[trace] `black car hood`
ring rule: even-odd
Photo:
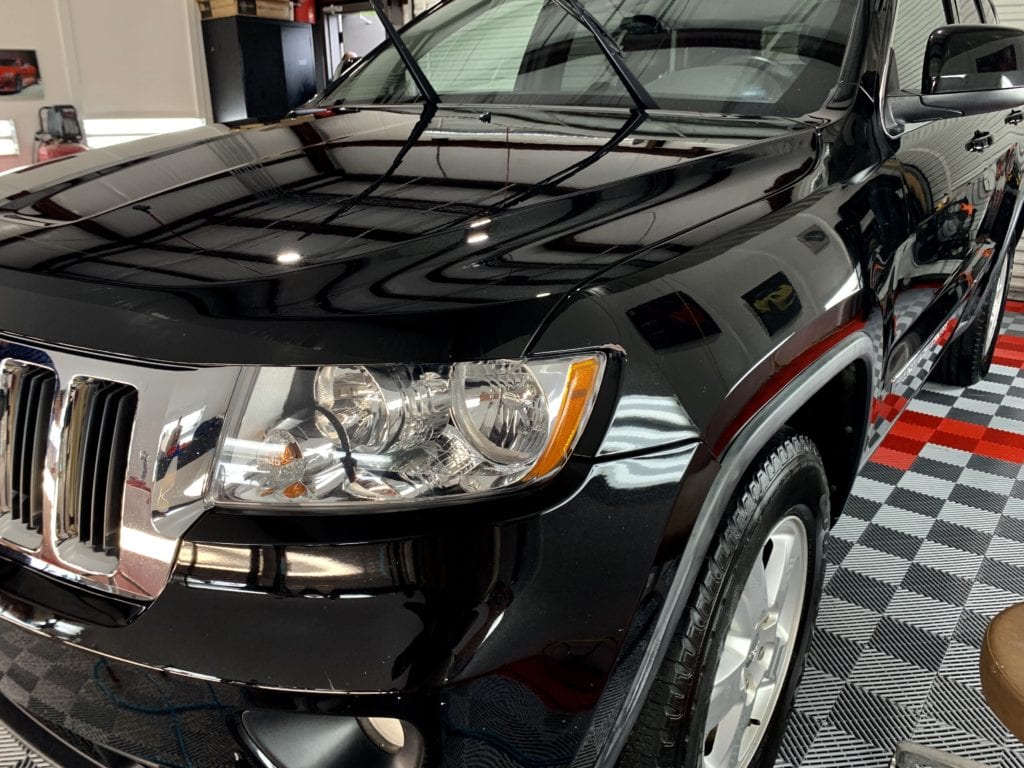
[[[611,266],[736,208],[776,195],[807,173],[815,161],[814,130],[789,121],[670,116],[641,120],[627,114],[518,109],[507,113],[413,107],[333,112],[243,131],[218,126],[86,153],[0,176],[0,332],[103,353],[187,364],[303,364],[429,360],[521,354],[552,308],[573,288],[596,281]]]

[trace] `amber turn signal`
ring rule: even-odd
[[[574,362],[570,367],[567,379],[566,393],[554,423],[549,441],[539,459],[523,480],[530,480],[544,477],[560,467],[568,458],[574,446],[580,429],[588,417],[595,398],[603,367],[601,358],[593,357]]]

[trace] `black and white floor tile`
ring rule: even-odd
[[[53,768],[51,764],[36,754],[31,752],[12,736],[8,730],[0,726],[0,765],[4,768]]]
[[[828,543],[826,584],[805,672],[787,728],[777,766],[808,768],[850,766],[880,768],[890,765],[897,744],[907,739],[997,768],[1024,767],[1024,747],[988,709],[981,692],[978,659],[986,624],[1001,610],[1024,600],[1024,314],[1008,312],[991,375],[968,390],[927,384],[858,479],[853,494]]]

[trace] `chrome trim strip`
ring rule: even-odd
[[[18,401],[21,379],[22,365],[8,360],[3,360],[0,364],[0,515],[9,515],[12,509],[13,481],[13,471],[11,451],[14,442],[15,420],[15,405]]]
[[[31,552],[38,552],[42,536],[40,529],[31,527],[27,521],[14,517],[15,505],[15,475],[22,469],[14,463],[19,455],[15,445],[18,439],[18,408],[23,406],[23,392],[24,380],[29,371],[46,372],[48,378],[51,372],[46,367],[23,361],[0,359],[0,538],[6,539]],[[22,454],[21,462],[34,460],[34,456],[26,458]],[[43,414],[31,414],[37,418]],[[39,446],[33,446],[34,452]]]

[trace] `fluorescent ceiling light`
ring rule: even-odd
[[[126,135],[99,136],[93,135],[89,135],[86,142],[89,148],[97,149],[116,145],[144,138],[148,138],[150,134]]]
[[[174,118],[92,118],[82,121],[88,145],[95,148],[105,147],[155,135],[166,134],[205,126],[205,121],[201,118],[176,117]]]
[[[205,121],[201,118],[92,118],[83,120],[86,133],[99,135],[134,134],[153,135],[191,129],[205,125]]]

